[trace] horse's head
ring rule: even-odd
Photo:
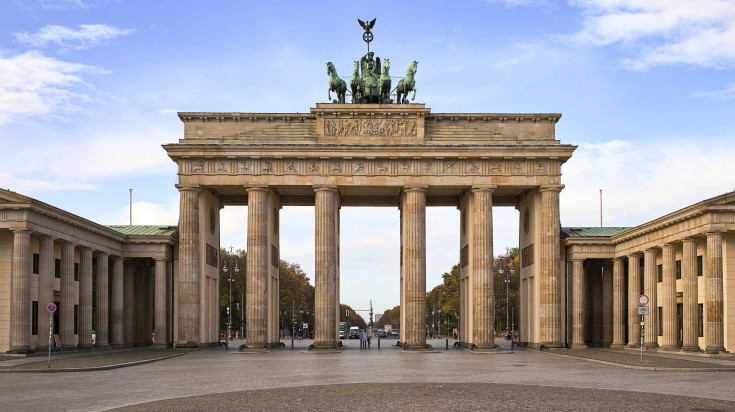
[[[331,74],[335,72],[335,68],[332,62],[328,62],[326,63],[327,69],[327,74],[331,75]]]
[[[387,73],[389,72],[390,66],[390,60],[387,58],[383,60],[382,67],[382,72]]]
[[[357,74],[359,72],[360,62],[356,60],[354,63],[353,70],[354,74]]]
[[[411,62],[407,70],[407,75],[412,75],[416,74],[418,61],[414,61],[412,62]]]

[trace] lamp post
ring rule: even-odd
[[[513,277],[515,270],[512,266],[509,269],[511,279],[506,281],[508,286]],[[514,331],[514,325],[512,325],[512,316],[511,318],[511,329],[510,327],[511,332]],[[506,297],[507,305],[509,304],[509,300],[508,296]],[[505,310],[508,312],[508,309]]]
[[[236,274],[239,273],[239,266],[236,257],[232,253],[233,248],[231,245],[230,249],[230,253],[225,260],[223,268],[223,272],[228,275],[229,290],[228,309],[227,335],[226,338],[229,340],[231,337],[232,315],[231,307],[232,299],[232,271],[228,267],[228,261],[230,257],[235,257],[235,262],[233,270]]]

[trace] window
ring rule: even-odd
[[[677,260],[675,263],[676,277],[676,279],[681,279],[682,277],[682,271],[681,260]]]
[[[659,336],[663,336],[663,308],[658,306],[657,311],[657,317],[658,321],[657,328],[657,335]]]
[[[75,262],[74,265],[74,279],[75,281],[79,281],[79,263]]]
[[[699,255],[697,257],[697,276],[703,276],[703,256]]]
[[[59,259],[55,259],[55,276],[56,278],[60,278],[61,272],[61,260]]]
[[[39,254],[35,253],[33,254],[32,269],[33,270],[32,273],[35,274],[39,274],[39,266],[40,258]]]
[[[38,335],[38,301],[32,301],[32,335]]]
[[[663,274],[662,265],[657,265],[657,273],[658,281],[659,283],[663,281]]]
[[[698,334],[699,338],[704,336],[703,329],[704,322],[703,321],[703,304],[698,304],[698,325],[697,323],[698,330]]]

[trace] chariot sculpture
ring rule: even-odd
[[[396,88],[392,90],[392,79],[390,75],[390,60],[386,58],[382,61],[370,49],[370,43],[374,37],[372,30],[377,20],[365,21],[358,19],[359,23],[364,30],[363,39],[367,45],[367,52],[358,60],[354,61],[352,76],[349,81],[349,90],[353,104],[388,104],[394,102],[391,96],[396,91],[397,97],[394,103],[409,103],[408,96],[409,92],[413,92],[411,100],[415,99],[416,90],[414,77],[416,73],[418,61],[414,61],[409,65],[405,77],[400,80]],[[333,63],[327,61],[327,72],[329,76],[328,99],[334,103],[344,103],[348,85],[346,81],[340,78]],[[336,92],[336,99],[332,100],[332,92]]]

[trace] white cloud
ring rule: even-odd
[[[725,88],[720,90],[697,92],[691,94],[692,97],[712,98],[725,99],[723,100],[735,98],[735,83],[731,83]]]
[[[38,3],[41,8],[51,10],[79,9],[87,9],[91,7],[89,3],[82,0],[39,0]]]
[[[89,99],[87,95],[76,91],[77,87],[85,84],[80,74],[94,72],[99,74],[100,70],[91,66],[66,62],[45,56],[41,52],[31,51],[12,57],[6,57],[0,54],[0,126],[16,116],[43,115],[54,114],[58,112],[71,112],[80,110],[79,102],[84,102]]]
[[[29,46],[41,48],[53,45],[66,49],[87,49],[102,44],[119,36],[133,33],[135,29],[121,29],[101,24],[87,25],[81,24],[78,30],[64,26],[52,25],[48,25],[44,27],[36,33],[30,35],[26,32],[14,33],[16,40]]]
[[[170,199],[164,203],[159,204],[141,201],[134,201],[132,205],[132,221],[133,225],[178,225],[179,203],[179,198],[175,197]],[[84,216],[100,224],[107,225],[128,225],[131,219],[130,212],[130,205],[126,204],[99,216]],[[135,190],[132,195],[135,197]]]
[[[582,9],[584,18],[581,31],[571,36],[564,36],[562,40],[572,40],[581,44],[600,45],[620,44],[629,49],[636,55],[622,62],[631,69],[644,69],[655,66],[674,64],[683,64],[707,67],[731,67],[735,62],[735,0],[645,0],[570,0],[571,5]]]

